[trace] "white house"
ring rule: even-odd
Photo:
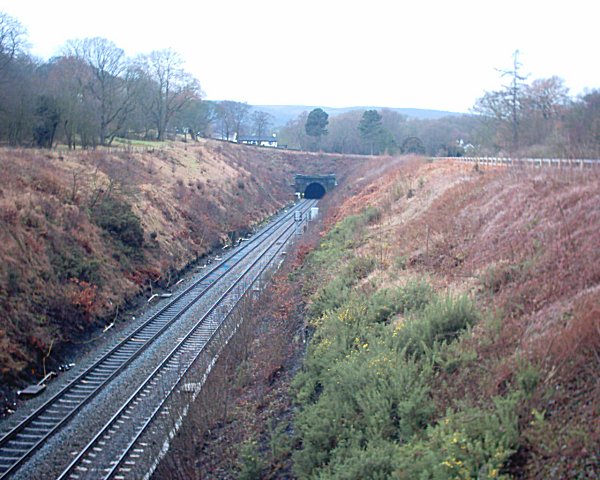
[[[235,139],[236,142],[243,144],[277,148],[278,144],[276,133],[271,136],[240,136]]]

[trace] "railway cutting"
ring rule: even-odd
[[[283,259],[286,247],[296,236],[317,200],[301,200],[273,219],[249,240],[232,249],[210,268],[197,276],[128,334],[109,345],[89,364],[73,372],[69,381],[34,410],[13,421],[0,438],[0,478],[120,478],[141,478],[160,453],[160,448],[176,423],[182,421],[182,409],[177,409],[177,417],[174,421],[169,414],[175,398],[191,394],[191,402],[203,384],[221,350],[235,333],[242,319],[235,312],[242,300],[257,290],[257,286]]]

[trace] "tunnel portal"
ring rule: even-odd
[[[320,199],[329,191],[337,185],[337,182],[335,174],[329,174],[323,175],[317,174],[313,175],[297,174],[295,176],[295,188],[296,194],[308,199]]]
[[[309,199],[320,199],[325,195],[326,191],[325,187],[321,183],[313,182],[306,186],[304,193],[304,198]]]

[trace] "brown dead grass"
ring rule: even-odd
[[[0,373],[3,385],[29,380],[31,374],[37,375],[40,359],[52,345],[55,352],[60,351],[60,346],[88,330],[90,326],[113,316],[152,284],[166,286],[174,280],[175,273],[220,244],[226,243],[229,232],[244,232],[293,198],[293,173],[338,172],[341,182],[361,159],[331,155],[311,154],[247,147],[212,141],[201,141],[196,143],[179,143],[145,151],[104,150],[66,152],[0,149],[0,265]],[[91,220],[90,211],[108,196],[127,203],[141,220],[145,238],[142,255],[135,259],[124,256],[114,241]],[[70,252],[79,252],[79,262],[92,262],[95,266],[95,282],[82,282],[57,276],[57,259],[68,257]]]
[[[600,391],[600,176],[595,172],[506,169],[490,169],[482,172],[457,162],[428,163],[413,159],[364,188],[339,208],[339,216],[358,212],[367,205],[377,206],[382,212],[381,221],[370,227],[368,243],[360,247],[360,254],[378,258],[381,269],[372,274],[379,283],[392,283],[403,277],[426,275],[438,289],[469,293],[477,300],[489,319],[474,330],[472,338],[464,341],[461,348],[475,351],[477,358],[451,374],[441,374],[435,396],[441,411],[463,399],[480,405],[518,382],[518,372],[526,365],[533,365],[541,378],[531,398],[523,407],[522,449],[512,468],[513,473],[533,478],[567,478],[575,472],[589,471],[599,460],[597,454],[600,439],[597,426]],[[546,420],[543,428],[530,423],[532,409],[545,412]]]

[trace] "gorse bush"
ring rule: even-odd
[[[361,339],[356,339],[346,356],[329,361],[329,366],[322,370],[319,380],[322,390],[320,395],[307,399],[304,410],[296,417],[296,427],[302,440],[302,450],[295,452],[294,460],[297,476],[303,478],[320,475],[321,470],[342,472],[348,459],[373,442],[384,441],[403,443],[424,428],[430,419],[434,409],[429,390],[430,368],[416,362],[394,354],[385,342],[368,344]],[[381,473],[390,474],[387,466]]]
[[[483,410],[476,408],[469,408],[456,412],[451,411],[436,424],[428,427],[421,438],[416,438],[411,442],[401,446],[397,451],[395,472],[391,478],[404,479],[424,478],[431,479],[485,479],[510,478],[503,473],[503,466],[516,449],[518,435],[518,422],[517,407],[520,397],[514,394],[506,398],[498,397],[493,399],[493,409]]]
[[[435,294],[431,286],[424,279],[419,280],[411,280],[404,286],[393,289],[383,288],[364,298],[368,316],[373,322],[387,322],[393,316],[398,313],[403,313],[416,312],[422,309],[434,298]]]
[[[403,310],[403,305],[399,294],[399,290],[387,289],[381,289],[364,299],[367,311],[366,313],[371,320],[378,323],[387,322],[393,316]]]
[[[238,479],[243,480],[258,480],[262,477],[261,473],[265,466],[265,461],[261,458],[256,440],[251,439],[243,444],[240,451],[240,465]]]
[[[365,446],[351,449],[351,454],[340,458],[336,463],[325,469],[319,474],[319,478],[324,479],[339,479],[343,478],[354,479],[386,480],[391,478],[396,468],[397,458],[399,446],[396,442],[379,439],[374,439]]]
[[[517,400],[523,396],[511,395],[494,399],[494,408],[486,410],[465,406],[440,415],[433,401],[433,388],[440,365],[445,369],[460,368],[461,362],[473,359],[467,349],[461,358],[452,346],[459,337],[479,320],[480,314],[468,296],[439,296],[425,279],[411,280],[401,287],[377,289],[369,293],[354,287],[377,267],[377,262],[367,257],[353,257],[349,247],[361,242],[358,230],[373,218],[374,212],[370,212],[343,220],[325,236],[320,248],[312,254],[311,276],[320,274],[316,259],[330,258],[333,262],[319,266],[337,273],[314,291],[309,311],[315,331],[307,352],[303,368],[294,379],[293,388],[299,408],[295,416],[295,427],[301,448],[293,452],[294,470],[298,478],[330,479],[501,478],[502,468],[517,447]],[[519,377],[523,388],[530,391],[536,379],[528,370]]]
[[[374,207],[368,207],[366,211],[361,214],[348,216],[339,222],[325,235],[320,244],[318,249],[313,250],[307,257],[306,262],[309,272],[322,272],[323,266],[330,268],[342,267],[342,260],[353,258],[352,248],[358,246],[363,240],[363,233],[366,226],[379,218],[380,212]],[[371,270],[375,265],[375,261],[367,258],[355,262],[365,262],[362,266],[370,266]],[[310,273],[306,276],[311,277]]]
[[[515,375],[518,388],[522,391],[524,395],[528,398],[532,396],[536,390],[541,380],[541,370],[537,367],[529,363],[523,363],[517,371]]]
[[[340,274],[317,290],[309,309],[309,315],[313,318],[318,318],[326,312],[330,310],[334,310],[342,306],[355,296],[352,291],[352,287],[360,280],[369,275],[374,269],[376,265],[375,259],[368,257],[354,257],[349,260],[347,266],[342,270]]]
[[[104,230],[120,244],[122,252],[131,257],[138,256],[144,242],[144,234],[139,217],[133,212],[130,205],[122,201],[112,197],[108,197],[93,208],[91,216],[94,223]]]
[[[336,362],[344,360],[349,353],[360,350],[369,340],[378,335],[374,331],[379,327],[368,322],[364,306],[357,302],[350,301],[345,306],[334,311],[329,311],[320,317],[314,324],[318,326],[309,346],[303,371],[298,374],[294,382],[297,389],[297,394],[302,403],[312,401],[317,399],[328,377],[332,367]]]
[[[365,223],[370,224],[379,222],[381,218],[381,211],[379,208],[372,206],[367,206],[361,215],[365,222]]]
[[[52,237],[51,248],[48,252],[48,256],[55,276],[62,283],[75,279],[97,285],[102,285],[102,276],[100,270],[101,265],[99,260],[93,258],[73,239],[69,237]]]
[[[348,278],[351,283],[366,278],[376,267],[377,263],[375,259],[371,257],[366,257],[358,256],[360,257],[355,257],[348,262],[348,266],[344,270],[342,275]]]
[[[478,318],[473,305],[465,298],[438,298],[426,282],[420,279],[397,289],[383,289],[368,297],[354,294],[343,299],[338,296],[339,306],[327,310],[316,322],[318,327],[309,347],[303,371],[295,377],[294,384],[297,402],[303,407],[296,417],[296,426],[303,448],[294,454],[295,471],[299,478],[364,478],[365,467],[355,460],[362,457],[374,467],[373,475],[365,478],[388,478],[398,467],[398,463],[383,453],[409,443],[428,427],[433,418],[434,408],[430,392],[433,375],[433,362],[423,357],[434,344],[449,342]],[[397,311],[412,316],[399,328],[386,322]],[[339,287],[340,281],[338,276],[316,294],[320,299],[329,288]]]
[[[397,351],[405,350],[409,354],[423,355],[437,343],[445,343],[456,339],[461,332],[475,324],[479,318],[479,314],[471,301],[465,296],[455,298],[448,296],[441,298],[437,296],[419,312],[406,321],[400,328],[396,330],[395,341]]]
[[[347,278],[341,276],[335,278],[318,290],[311,303],[309,309],[309,315],[313,318],[318,318],[325,314],[328,311],[338,309],[348,301],[351,295],[351,284]]]

